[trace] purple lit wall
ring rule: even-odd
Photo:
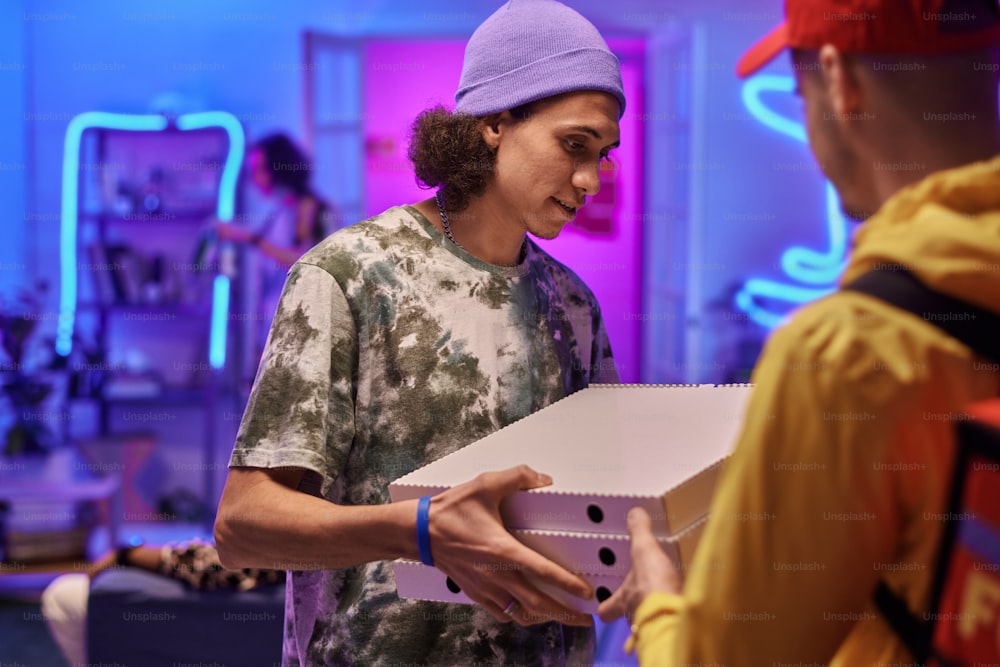
[[[602,192],[590,205],[593,215],[570,223],[557,240],[540,242],[544,249],[576,272],[591,287],[600,302],[621,378],[626,383],[640,380],[639,356],[641,329],[641,224],[642,190],[643,63],[645,42],[641,40],[608,40],[622,62],[622,75],[629,106],[621,121],[621,146],[611,153],[617,170],[602,175]],[[418,112],[439,104],[450,109],[454,107],[453,95],[460,77],[465,39],[445,39],[432,41],[416,40],[371,41],[366,44],[364,77],[365,175],[366,215],[375,215],[392,206],[424,200],[431,194],[417,185],[406,155],[409,129]],[[609,225],[596,218],[607,213]]]

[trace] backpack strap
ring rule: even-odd
[[[935,325],[945,333],[963,343],[980,355],[1000,364],[1000,314],[996,313],[936,291],[925,285],[908,271],[869,271],[842,288],[867,294],[913,314]],[[875,604],[889,624],[906,645],[918,664],[924,664],[930,656],[934,628],[933,621],[927,622],[915,616],[909,609],[905,601],[890,589],[884,580],[879,580],[874,597]],[[945,574],[943,562],[955,537],[956,522],[949,521],[945,527],[936,561],[935,572],[931,590],[932,610],[939,604]],[[958,507],[961,483],[954,485],[950,492],[949,507]]]
[[[927,287],[908,271],[869,271],[841,289],[858,291],[883,300],[890,304],[907,311],[937,326],[947,334],[959,340],[982,356],[1000,364],[1000,314],[952,297]]]
[[[933,626],[931,622],[922,621],[910,611],[905,601],[890,589],[884,580],[879,580],[875,591],[874,598],[875,605],[897,635],[904,643],[912,655],[917,664],[922,665],[926,663],[929,656],[933,634]]]

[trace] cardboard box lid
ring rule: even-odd
[[[393,481],[389,488],[391,500],[397,502],[434,494],[471,479],[482,472],[525,464],[554,478],[552,486],[511,495],[500,508],[507,528],[516,528],[611,533],[627,533],[625,516],[631,506],[644,506],[653,518],[654,532],[662,536],[678,533],[707,512],[721,463],[734,447],[751,389],[750,385],[592,385],[449,455]]]

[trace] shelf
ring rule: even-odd
[[[72,448],[60,448],[45,456],[33,457],[29,456],[4,459],[5,466],[0,467],[0,499],[7,501],[24,501],[28,500],[49,502],[102,500],[110,497],[119,487],[121,480],[118,474],[97,475],[79,464],[83,462]]]
[[[174,222],[185,224],[204,223],[206,219],[213,218],[217,212],[215,208],[209,209],[200,209],[165,211],[153,213],[139,211],[127,214],[121,214],[109,211],[91,212],[82,212],[78,215],[80,220],[103,220],[107,223],[142,224],[153,222]]]
[[[158,403],[168,405],[200,404],[205,402],[209,389],[189,388],[168,388],[156,395],[125,398],[104,397],[100,395],[82,396],[74,396],[68,397],[69,402],[82,403],[133,404],[151,404]]]
[[[109,372],[78,386],[92,394],[73,397],[74,407],[86,410],[99,435],[111,435],[111,423],[129,422],[128,410],[151,413],[140,426],[169,429],[190,423],[203,429],[202,444],[206,461],[214,460],[217,419],[214,411],[227,376],[207,364],[208,353],[222,350],[221,363],[229,349],[242,351],[241,340],[228,338],[231,330],[237,337],[243,332],[227,318],[212,319],[213,308],[241,295],[238,291],[223,294],[210,271],[194,271],[204,230],[222,210],[228,216],[238,211],[239,168],[244,158],[245,138],[237,119],[225,113],[179,115],[175,125],[147,115],[83,114],[74,126],[76,143],[67,142],[66,160],[76,164],[77,182],[64,181],[63,202],[74,208],[76,255],[77,272],[63,272],[64,294],[73,281],[86,282],[83,297],[74,306],[84,316],[77,320],[94,339],[94,345],[109,359],[134,352],[146,361],[153,381],[145,382],[126,373]],[[208,466],[203,477],[206,502],[216,502],[214,474]],[[175,423],[158,424],[155,413],[188,411]],[[57,343],[72,351],[72,333],[67,326]],[[144,302],[143,296],[160,294],[178,301]],[[147,291],[148,283],[159,284],[157,292]],[[97,386],[118,395],[103,396]],[[183,358],[197,360],[190,364],[175,363]],[[231,282],[229,286],[237,290],[243,285]],[[102,165],[100,173],[89,165]]]
[[[115,404],[119,405],[128,404],[145,405],[152,404],[173,405],[177,406],[184,405],[205,405],[210,388],[164,387],[159,394],[150,396],[132,397],[108,397],[102,396],[94,397],[94,400],[102,401],[108,404]]]
[[[79,573],[85,571],[87,566],[96,561],[90,560],[86,559],[65,559],[50,561],[32,561],[28,562],[14,561],[0,561],[0,571],[5,579],[0,591],[6,591],[10,588],[15,588],[12,578],[16,576],[27,576],[50,575],[54,576],[69,573]]]
[[[179,314],[187,314],[201,316],[208,316],[211,312],[210,304],[204,303],[169,302],[165,303],[130,303],[124,302],[104,303],[92,301],[82,301],[77,304],[77,309],[91,309],[143,311],[150,312],[163,312]]]

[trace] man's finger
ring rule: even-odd
[[[553,601],[538,609],[531,608],[526,606],[516,608],[514,612],[514,620],[521,625],[525,626],[551,622],[556,622],[564,625],[580,627],[593,627],[593,616],[585,614],[559,604]]]
[[[576,611],[558,598],[566,599],[564,594],[549,595],[551,588],[545,586],[539,581],[529,575],[519,578],[512,583],[510,591],[521,603],[520,608],[521,612],[518,616],[518,622],[524,625],[555,621],[566,625],[583,626],[590,626],[594,624],[591,615]]]
[[[512,621],[512,617],[503,611],[513,598],[509,592],[487,580],[469,583],[455,576],[453,579],[469,599],[483,608],[499,622],[508,623]]]
[[[629,512],[627,516],[627,524],[631,540],[631,551],[634,563],[637,556],[644,550],[654,548],[661,552],[661,548],[652,531],[652,523],[648,514],[643,508],[637,507],[633,507]]]
[[[589,600],[593,595],[593,590],[585,580],[531,549],[511,537],[512,544],[507,556],[509,560],[521,564],[525,573],[529,574],[539,580],[561,589],[577,597]]]
[[[614,594],[599,605],[597,612],[598,617],[604,622],[611,622],[625,615],[627,610],[624,598],[624,585]]]
[[[511,615],[507,614],[502,608],[495,604],[492,600],[485,599],[478,603],[499,622],[502,623],[511,623],[514,619]]]
[[[500,471],[484,473],[480,476],[481,482],[492,492],[502,497],[509,495],[518,491],[532,489],[552,484],[552,478],[548,475],[537,472],[528,466],[524,464]]]
[[[633,538],[637,535],[641,535],[648,534],[652,537],[652,524],[651,519],[646,510],[641,507],[636,506],[629,510],[627,517],[627,521],[628,529]]]

